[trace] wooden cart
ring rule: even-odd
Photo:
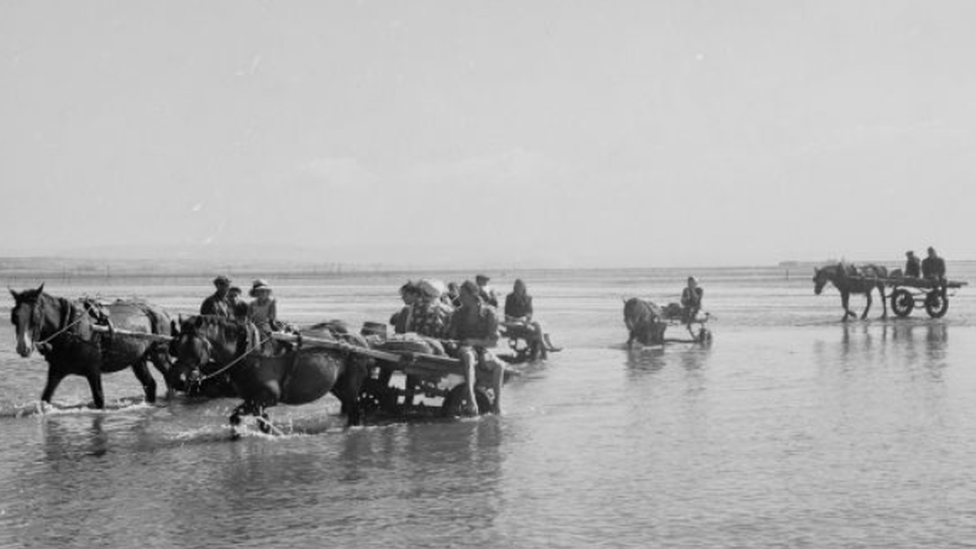
[[[931,318],[941,318],[947,313],[950,295],[955,295],[956,290],[968,284],[966,282],[954,281],[940,281],[928,279],[908,277],[890,277],[883,279],[885,286],[893,288],[890,298],[891,308],[898,317],[908,317],[917,305],[923,307]]]

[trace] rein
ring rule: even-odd
[[[31,338],[35,340],[35,345],[43,345],[48,343],[60,335],[65,333],[81,322],[86,318],[87,313],[81,312],[76,319],[43,340],[38,341],[37,338],[41,329],[41,313],[43,305],[40,300],[42,296],[38,296],[38,300],[34,306],[33,320],[34,324],[34,332],[38,335]]]
[[[255,348],[244,352],[226,365],[214,372],[202,376],[196,381],[199,383],[220,375],[239,363],[250,355],[256,351],[260,351],[264,344],[272,339],[269,337],[261,340]],[[212,344],[205,338],[201,338],[207,343],[208,347],[212,348]],[[194,337],[200,337],[199,335]]]

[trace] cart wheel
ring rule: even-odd
[[[948,301],[946,297],[942,295],[941,290],[932,290],[927,296],[925,302],[925,309],[931,318],[940,318],[944,316],[948,309]]]
[[[452,389],[444,399],[442,407],[442,413],[444,417],[460,417],[464,415],[469,403],[467,389],[465,384],[460,384]],[[492,407],[492,399],[486,390],[476,386],[475,391],[479,412],[482,415],[486,414]]]
[[[890,297],[891,307],[894,313],[900,317],[906,317],[911,314],[914,307],[914,298],[908,290],[901,288],[895,290]]]

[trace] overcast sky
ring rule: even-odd
[[[139,255],[230,253],[259,257],[265,250],[305,249],[303,259],[408,265],[563,266],[685,266],[769,264],[792,259],[901,259],[905,250],[935,245],[948,259],[976,259],[973,216],[976,193],[976,2],[740,1],[365,1],[361,2],[7,1],[0,3],[0,168],[4,218],[0,254],[102,253],[106,250]]]

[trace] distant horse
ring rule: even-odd
[[[884,312],[882,318],[887,318],[887,306],[885,295],[883,279],[887,277],[887,269],[881,266],[871,265],[865,265],[858,268],[848,264],[839,263],[815,269],[815,274],[813,278],[815,295],[820,295],[828,281],[840,291],[843,308],[845,312],[842,320],[847,321],[849,317],[857,318],[856,314],[849,309],[849,299],[851,294],[862,294],[866,296],[867,304],[860,319],[865,319],[872,305],[872,291],[877,289],[881,297]]]
[[[359,400],[360,389],[368,374],[368,358],[332,349],[310,347],[293,350],[274,356],[263,356],[261,336],[252,323],[212,316],[196,316],[183,321],[170,349],[177,356],[174,365],[175,377],[197,379],[225,370],[238,394],[245,401],[232,412],[230,421],[233,426],[239,425],[243,414],[262,417],[261,430],[269,431],[266,409],[281,403],[293,405],[309,403],[323,397],[331,391],[342,403],[342,413],[346,414],[349,426],[361,424]],[[338,341],[352,338],[356,345],[366,346],[359,336],[332,335],[331,331],[322,329],[312,333],[317,337]],[[207,374],[202,373],[209,363],[215,365],[220,369]]]
[[[624,322],[630,334],[626,345],[630,348],[635,340],[644,345],[655,345],[664,343],[664,333],[668,326],[667,322],[664,318],[662,309],[654,303],[634,297],[624,301]]]
[[[15,327],[17,353],[27,359],[36,347],[49,364],[47,380],[41,399],[49,404],[59,383],[68,375],[83,375],[88,381],[96,409],[104,409],[104,395],[101,380],[101,373],[111,373],[131,367],[144,390],[146,402],[155,402],[156,384],[147,367],[148,360],[163,374],[169,388],[169,359],[165,344],[151,339],[134,336],[95,332],[91,326],[97,323],[94,317],[106,317],[112,326],[130,331],[168,336],[170,332],[169,316],[162,309],[142,302],[120,301],[104,306],[90,301],[72,301],[44,293],[42,284],[36,289],[19,292],[10,290],[15,302],[11,315],[11,321]]]

